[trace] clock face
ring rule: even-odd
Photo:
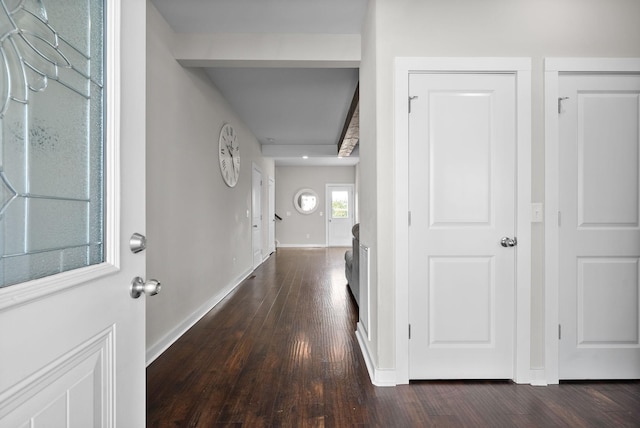
[[[237,139],[237,135],[233,127],[229,124],[225,124],[220,132],[219,141],[219,163],[222,176],[226,184],[230,187],[234,187],[238,181],[240,169],[240,161],[239,144]]]

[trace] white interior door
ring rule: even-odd
[[[262,177],[262,173],[254,164],[252,171],[252,237],[253,259],[253,269],[257,268],[263,262],[262,247]]]
[[[559,185],[560,313],[561,336],[559,348],[559,379],[601,379],[640,378],[640,179],[640,75],[560,75],[559,87],[561,110],[559,114],[559,149],[560,181]]]
[[[46,2],[46,7],[39,2],[2,2],[0,22],[2,65],[0,89],[3,104],[0,147],[1,153],[0,278],[4,286],[0,288],[0,427],[141,427],[145,425],[145,298],[131,299],[129,288],[133,277],[145,275],[145,253],[133,254],[128,247],[132,232],[145,232],[145,0],[113,1]],[[99,72],[103,47],[106,51],[104,73]],[[105,120],[99,106],[105,101]],[[106,22],[106,38],[100,23]],[[93,146],[95,136],[101,145]],[[104,5],[105,21],[100,10]]]
[[[410,329],[409,352],[409,379],[466,379],[477,378],[510,379],[514,378],[515,256],[516,168],[516,121],[515,74],[457,74],[411,73],[408,91],[413,98],[409,118],[409,315]]]
[[[342,185],[326,185],[327,215],[327,244],[329,247],[344,246],[352,246],[352,235],[351,230],[354,224],[354,201],[353,194],[354,192],[352,184]]]
[[[269,207],[268,222],[268,237],[269,237],[268,241],[269,249],[268,247],[269,254],[273,253],[276,249],[275,242],[275,180],[271,177],[269,177],[268,182]]]

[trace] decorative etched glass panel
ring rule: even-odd
[[[0,287],[6,286],[102,262],[104,234],[103,217],[103,124],[104,0],[0,0]]]

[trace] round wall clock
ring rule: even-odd
[[[240,169],[240,159],[239,144],[236,133],[232,125],[228,124],[225,124],[220,131],[219,142],[219,163],[222,176],[226,184],[230,187],[234,187],[238,181]]]

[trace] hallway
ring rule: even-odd
[[[640,382],[587,382],[538,387],[501,382],[418,382],[393,388],[380,388],[372,386],[355,337],[357,310],[348,292],[344,275],[344,248],[295,249],[282,247],[232,293],[147,368],[147,427],[184,427],[240,426],[339,427],[365,426],[376,427],[470,426],[506,427],[511,426],[599,426],[640,426]]]

